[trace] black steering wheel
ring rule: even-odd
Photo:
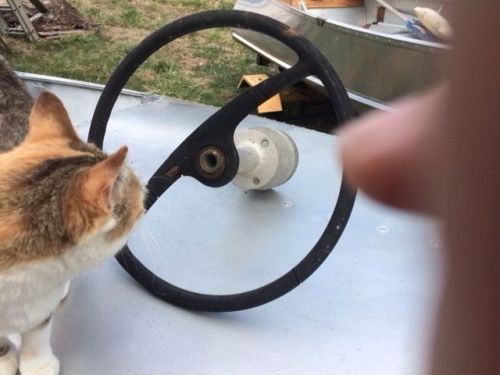
[[[232,10],[219,10],[199,13],[182,18],[162,27],[143,40],[121,62],[108,81],[97,104],[90,128],[88,140],[102,148],[107,124],[114,105],[122,89],[139,66],[156,51],[177,38],[205,29],[223,27],[248,29],[272,36],[292,49],[298,55],[298,62],[290,68],[268,79],[238,95],[206,120],[182,142],[156,171],[147,184],[149,194],[145,205],[148,210],[166,190],[182,176],[191,176],[203,184],[212,187],[220,187],[230,182],[236,175],[239,165],[238,153],[233,140],[234,132],[239,123],[259,105],[282,90],[312,75],[320,79],[329,95],[338,121],[341,125],[353,116],[346,91],[338,76],[329,63],[317,48],[293,29],[271,18],[248,12]],[[343,178],[333,213],[323,233],[309,253],[292,269],[272,282],[259,288],[241,293],[225,295],[211,295],[192,292],[173,285],[154,274],[135,257],[127,244],[117,256],[118,261],[128,273],[154,295],[170,303],[189,309],[217,312],[242,310],[258,306],[274,300],[298,286],[318,268],[334,248],[348,221],[355,199],[356,191],[346,183]]]

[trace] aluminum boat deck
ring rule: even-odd
[[[442,261],[438,238],[427,220],[383,207],[359,195],[347,229],[329,258],[310,279],[282,298],[261,307],[241,312],[216,314],[189,312],[157,300],[140,287],[113,259],[73,281],[69,301],[55,316],[53,337],[54,350],[61,360],[63,375],[264,374],[420,374],[425,370],[435,308],[441,283],[440,274]],[[274,126],[287,131],[298,142],[300,162],[296,175],[285,185],[267,193],[244,192],[232,184],[219,189],[211,189],[184,178],[165,194],[130,240],[139,257],[170,281],[203,292],[242,291],[277,276],[304,255],[331,211],[341,171],[335,161],[336,144],[334,136],[250,116],[240,126]],[[122,144],[128,144],[130,161],[144,179],[163,161],[178,143],[217,108],[130,92],[121,96],[110,121],[105,148],[111,150]],[[80,134],[85,138],[101,86],[23,74],[32,91],[48,89],[58,94],[65,103]]]

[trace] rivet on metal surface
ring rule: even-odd
[[[377,231],[381,234],[387,234],[389,232],[389,228],[388,227],[384,225],[381,225],[377,227]]]

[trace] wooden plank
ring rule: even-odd
[[[333,8],[352,7],[363,6],[365,1],[361,0],[305,0],[304,2],[307,8]],[[298,7],[299,0],[280,0],[286,4],[294,7]]]
[[[9,47],[5,41],[2,37],[1,35],[0,37],[0,51],[2,50],[6,52],[11,52],[10,48]]]
[[[257,111],[259,114],[262,113],[278,112],[282,111],[282,105],[279,93],[257,107]],[[238,87],[250,86],[251,87],[255,86],[261,82],[269,78],[266,74],[255,74],[251,75],[243,75],[238,85]]]
[[[295,7],[297,8],[298,6],[299,0],[280,0],[284,3],[290,6]]]
[[[77,34],[81,34],[89,31],[87,30],[75,29],[77,30],[57,31],[42,31],[38,32],[39,35],[45,37],[61,36],[66,35]]]
[[[43,14],[39,12],[37,13],[29,18],[29,19],[32,23],[42,17],[43,17]]]
[[[0,15],[0,34],[7,34],[8,25],[4,19],[3,18],[1,14]]]
[[[305,3],[307,8],[334,8],[351,7],[364,6],[363,0],[306,0]]]
[[[7,0],[7,2],[11,8],[13,13],[14,13],[26,35],[30,41],[36,41],[40,38],[33,26],[24,8],[19,0]]]

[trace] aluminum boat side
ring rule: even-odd
[[[357,111],[373,108],[389,110],[388,103],[400,97],[425,88],[437,82],[441,74],[440,64],[449,47],[445,44],[418,40],[408,34],[403,22],[386,11],[384,22],[376,23],[377,4],[371,0],[365,0],[363,6],[355,7],[308,9],[299,9],[278,0],[238,0],[235,5],[235,9],[250,11],[269,16],[292,27],[305,36],[319,48],[330,62],[341,78]],[[278,64],[281,68],[288,68],[296,62],[297,57],[290,49],[274,39],[252,31],[238,29],[233,31],[234,38],[266,59]],[[443,2],[429,0],[415,1],[391,1],[404,11],[411,12],[414,6],[425,6],[437,9]],[[321,87],[319,80],[309,79],[312,84]]]

